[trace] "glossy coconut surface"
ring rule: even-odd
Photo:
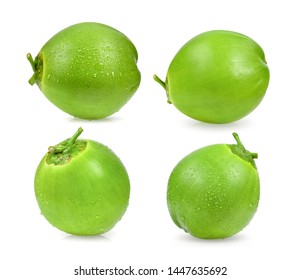
[[[244,117],[254,110],[261,102],[267,89],[269,81],[269,71],[262,48],[253,40],[245,35],[230,31],[216,30],[203,33],[193,38],[184,45],[175,56],[169,67],[165,84],[169,100],[178,109],[187,116],[200,121],[211,123],[229,123],[240,119]]]
[[[176,225],[197,238],[210,239],[225,238],[236,234],[249,224],[257,209],[259,201],[260,192],[259,177],[254,162],[250,162],[232,151],[231,146],[224,144],[218,144],[205,147],[195,151],[185,157],[176,165],[171,174],[168,183],[167,199],[168,207],[171,217]]]
[[[55,35],[44,45],[35,59],[33,68],[35,73],[30,82],[37,83],[40,89],[49,100],[60,109],[73,116],[84,119],[99,119],[104,118],[116,112],[128,102],[139,86],[140,82],[140,73],[137,67],[138,54],[136,49],[132,42],[123,34],[117,30],[109,26],[103,24],[91,22],[86,22],[73,25],[64,29]]]
[[[76,147],[71,153],[71,157],[67,156],[65,160],[60,158],[61,154],[49,156],[49,153],[42,159],[36,171],[34,183],[35,187],[35,195],[42,214],[52,225],[65,232],[77,235],[94,235],[106,232],[113,228],[116,223],[121,219],[127,208],[129,202],[130,190],[130,183],[128,175],[125,168],[119,158],[107,147],[97,142],[89,140],[77,140],[76,142],[79,147],[78,151]]]

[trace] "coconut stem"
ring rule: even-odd
[[[65,141],[55,146],[50,146],[48,149],[49,153],[56,153],[54,154],[61,153],[65,153],[69,151],[72,147],[72,146],[83,131],[84,130],[80,127],[77,131],[67,142]]]
[[[237,133],[235,132],[232,134],[236,141],[238,145],[244,148],[245,149]]]
[[[34,85],[36,82],[36,63],[34,59],[33,59],[31,54],[29,52],[27,55],[27,60],[29,61],[34,72],[34,73],[28,81],[30,85]]]
[[[27,58],[30,63],[33,70],[33,71],[37,71],[36,70],[35,67],[36,69],[36,64],[32,57],[32,56],[29,52],[27,55]]]
[[[163,81],[155,74],[154,76],[153,74],[153,79],[157,82],[166,90],[166,83]]]
[[[74,135],[69,139],[68,144],[70,145],[74,144],[74,143],[76,140],[80,135],[83,131],[84,130],[80,127]]]
[[[29,78],[28,82],[30,85],[34,85],[36,82],[36,73],[34,73],[30,79]]]
[[[237,133],[235,132],[232,134],[236,141],[238,146],[240,146],[245,150],[246,150],[239,137]],[[257,159],[258,157],[258,153],[253,153],[249,152],[249,153],[253,159]]]

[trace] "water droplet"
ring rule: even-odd
[[[111,72],[113,78],[115,75],[115,73],[113,72]]]
[[[97,73],[94,73],[93,76],[95,79],[97,77]]]

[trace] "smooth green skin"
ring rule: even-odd
[[[172,219],[176,225],[195,237],[205,239],[217,239],[229,237],[239,232],[250,222],[256,211],[258,205],[260,192],[258,173],[255,166],[233,153],[229,146],[225,144],[218,144],[202,148],[193,152],[180,161],[173,170],[169,178],[167,196],[168,208]]]
[[[232,122],[240,119],[244,117],[254,110],[261,102],[267,89],[269,81],[269,71],[262,48],[254,41],[250,38],[241,34],[229,31],[216,30],[200,34],[189,41],[181,48],[172,61],[169,67],[165,83],[160,82],[166,89],[169,100],[179,110],[186,115],[197,120],[209,123],[215,123],[219,124]],[[158,77],[154,78],[158,81]]]
[[[52,103],[65,112],[75,117],[83,119],[100,119],[111,115],[116,112],[125,105],[139,87],[141,76],[136,64],[138,57],[137,50],[130,40],[123,34],[109,26],[99,23],[87,22],[73,25],[61,31],[52,37],[42,48],[32,64],[33,69],[35,73],[29,81],[32,84],[36,83],[44,94]],[[27,58],[32,61],[30,53]]]
[[[61,165],[50,165],[46,163],[47,153],[37,168],[34,181],[36,198],[42,214],[53,226],[65,232],[76,235],[95,235],[104,233],[112,229],[117,222],[121,219],[127,208],[129,200],[130,190],[130,184],[128,175],[125,168],[119,158],[107,147],[97,142],[89,140],[84,140],[88,142],[85,150],[73,158],[67,164]]]

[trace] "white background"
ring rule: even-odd
[[[0,192],[1,238],[1,260],[0,279],[11,279],[132,279],[204,279],[196,276],[167,276],[167,267],[172,266],[228,266],[228,276],[206,278],[223,279],[300,279],[298,257],[300,249],[300,116],[300,71],[301,53],[299,1],[259,1],[212,0],[208,1],[119,0],[95,1],[38,1],[34,0],[20,1],[3,1],[0,8],[1,34],[1,140],[1,180]],[[33,72],[25,56],[30,51],[34,57],[46,41],[63,28],[82,21],[96,21],[112,26],[127,35],[137,47],[139,55],[138,66],[142,74],[141,86],[128,104],[110,118],[97,121],[86,121],[73,118],[59,110],[46,99],[36,86],[31,87],[27,82]],[[185,42],[198,34],[213,29],[225,29],[239,32],[249,36],[259,43],[264,50],[271,74],[270,84],[264,100],[256,110],[242,120],[226,125],[214,125],[201,123],[188,118],[166,102],[165,92],[152,78],[154,72],[164,79],[170,62],[177,51]],[[40,214],[34,195],[33,180],[36,167],[49,146],[57,143],[71,136],[81,125],[84,130],[82,137],[99,141],[107,145],[120,157],[127,169],[131,180],[131,195],[129,207],[122,220],[109,232],[102,236],[88,237],[70,236],[52,227]],[[188,235],[174,225],[169,216],[166,204],[167,180],[172,169],[181,158],[194,150],[209,144],[222,143],[234,143],[232,131],[237,131],[246,148],[259,154],[257,164],[261,181],[261,198],[258,210],[253,220],[242,232],[231,238],[223,240],[199,240]],[[81,277],[73,275],[73,270],[80,265],[87,268],[94,266],[105,268],[120,267],[155,268],[166,271],[158,276],[148,277]]]

